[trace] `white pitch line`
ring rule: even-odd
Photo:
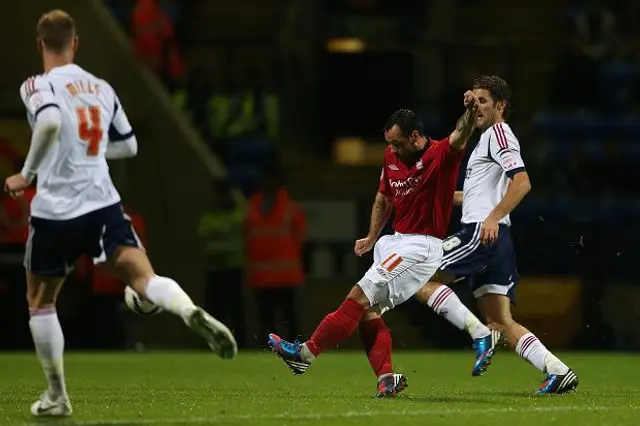
[[[127,419],[72,421],[74,420],[56,422],[56,426],[72,425],[77,426],[124,425],[182,424],[211,424],[223,421],[234,421],[247,420],[251,421],[266,420],[313,420],[359,418],[389,416],[411,416],[448,415],[454,414],[467,415],[498,413],[526,413],[575,412],[600,411],[640,410],[640,406],[619,406],[615,407],[601,406],[544,406],[542,407],[522,407],[451,409],[411,409],[380,411],[352,411],[329,413],[287,413],[258,415],[250,414],[236,414],[205,417],[183,418],[167,418],[149,419],[141,418]],[[14,426],[42,426],[41,422],[35,423],[22,423]]]

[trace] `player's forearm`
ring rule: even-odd
[[[134,157],[137,153],[138,147],[136,138],[133,136],[125,140],[113,142],[109,142],[106,153],[106,159],[118,159],[129,158]]]
[[[40,166],[47,153],[57,138],[61,127],[61,117],[59,108],[49,108],[41,112],[34,126],[29,150],[21,173],[27,180],[31,181],[35,177]]]
[[[505,194],[502,200],[493,210],[489,216],[498,221],[511,212],[516,208],[525,196],[531,189],[530,181],[526,172],[521,172],[514,176],[514,178],[509,185]]]
[[[455,191],[454,194],[453,200],[453,204],[456,206],[461,206],[463,202],[463,195],[464,195],[463,191]]]
[[[377,193],[372,209],[369,233],[369,237],[377,238],[390,216],[392,207],[391,203],[388,197],[381,193]]]
[[[455,130],[451,134],[449,138],[449,142],[452,148],[460,151],[464,149],[475,128],[478,110],[474,103],[466,109],[464,113],[457,122]]]

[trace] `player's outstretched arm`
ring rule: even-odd
[[[464,113],[457,122],[456,127],[449,137],[449,142],[451,147],[458,151],[462,151],[465,147],[474,130],[478,112],[478,108],[476,100],[472,93],[469,90],[465,95],[465,103],[466,109]]]

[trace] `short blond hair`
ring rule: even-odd
[[[67,12],[58,9],[49,12],[42,15],[37,24],[37,36],[43,43],[46,49],[56,53],[61,53],[70,46],[76,35],[75,21]]]

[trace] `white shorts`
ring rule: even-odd
[[[443,254],[442,240],[430,236],[411,234],[397,234],[387,235],[379,239],[374,247],[374,263],[358,283],[369,300],[371,306],[383,313],[406,301],[425,285],[440,267]]]

